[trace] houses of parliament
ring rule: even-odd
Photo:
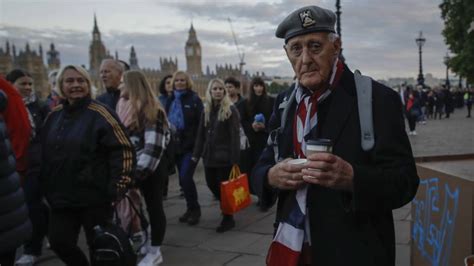
[[[7,39],[4,47],[0,47],[0,75],[5,75],[14,68],[20,68],[29,72],[32,76],[34,80],[34,86],[36,91],[40,97],[44,98],[49,94],[51,89],[47,79],[48,72],[61,68],[60,53],[56,48],[54,43],[51,43],[48,51],[46,51],[46,61],[45,63],[43,48],[40,43],[37,50],[33,49],[27,42],[24,48],[17,51],[15,44],[10,44]],[[247,71],[243,72],[238,66],[233,66],[230,64],[216,65],[214,72],[207,65],[205,73],[202,69],[202,59],[201,46],[192,23],[188,33],[188,37],[184,48],[186,60],[186,72],[192,77],[194,84],[194,90],[202,97],[204,97],[208,82],[213,78],[217,77],[223,79],[230,76],[238,78],[242,84],[242,93],[245,95],[251,76]],[[110,58],[120,59],[117,52],[112,56],[102,40],[96,18],[94,15],[94,24],[92,34],[92,39],[89,48],[89,72],[99,95],[104,90],[100,81],[99,72],[100,65],[103,59]],[[137,53],[132,45],[128,62],[131,69],[141,69],[145,74],[152,87],[158,89],[159,82],[165,76],[173,73],[178,70],[178,62],[177,58],[159,58],[160,69],[140,68],[138,62]],[[260,74],[264,77],[264,73]]]

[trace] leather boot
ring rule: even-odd
[[[195,208],[197,209],[190,210],[190,212],[189,216],[187,220],[188,225],[194,225],[198,224],[201,216],[201,212],[200,208]]]
[[[228,231],[233,228],[235,227],[235,222],[232,215],[226,215],[224,214],[220,225],[216,228],[216,232],[218,233],[222,233]]]

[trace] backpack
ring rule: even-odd
[[[132,244],[128,236],[120,226],[114,222],[110,222],[104,226],[96,225],[94,228],[93,236],[90,247],[90,256],[91,266],[135,266],[137,263],[137,257],[132,247]]]
[[[360,125],[361,135],[361,146],[364,151],[369,151],[374,147],[375,141],[373,125],[372,102],[372,81],[370,77],[362,75],[359,70],[355,70],[354,75],[355,84],[356,86]],[[284,128],[290,107],[296,96],[296,83],[291,85],[292,90],[289,96],[287,94],[277,109],[283,109],[280,126],[270,132],[267,144],[273,147],[275,162],[279,162],[282,158],[280,158],[278,144],[279,143],[278,139],[280,134]]]

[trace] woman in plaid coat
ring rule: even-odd
[[[166,146],[169,142],[170,136],[168,123],[166,114],[142,71],[126,71],[123,77],[124,81],[124,87],[122,90],[122,95],[117,106],[117,113],[126,127],[137,154],[137,166],[135,178],[141,191],[144,196],[150,221],[151,233],[151,244],[149,240],[145,246],[146,250],[146,255],[138,265],[159,265],[163,260],[160,249],[164,237],[166,225],[166,219],[163,207],[163,195],[162,191],[167,173],[167,164],[161,163]]]

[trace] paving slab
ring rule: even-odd
[[[200,248],[177,247],[167,246],[166,245],[162,248],[162,252],[164,255],[164,259],[163,266],[194,266],[198,265],[215,266],[219,266],[224,265],[241,255],[239,254],[212,250],[208,250]]]
[[[244,255],[240,255],[225,265],[226,266],[241,266],[260,265],[265,265],[265,262],[266,256],[245,255]]]

